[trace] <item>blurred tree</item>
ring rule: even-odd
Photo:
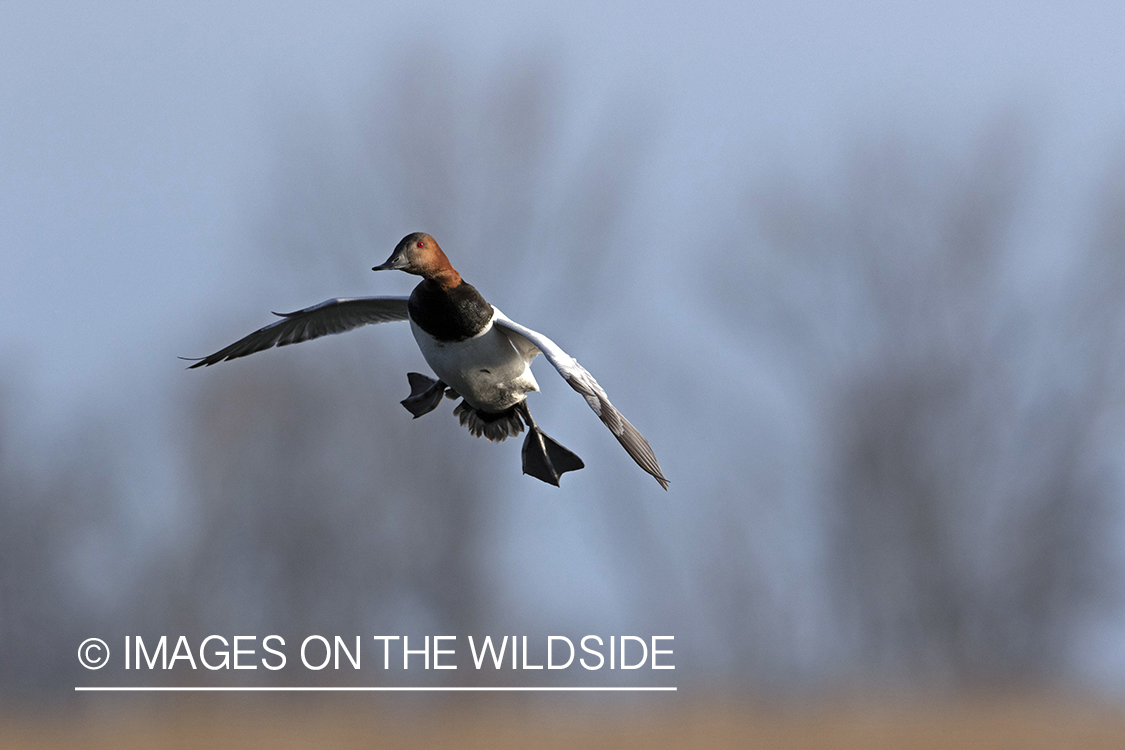
[[[747,684],[820,685],[844,673],[959,682],[1043,675],[1066,666],[1084,612],[1112,604],[1121,571],[1105,561],[1119,488],[1106,468],[1121,431],[1121,330],[1125,280],[1125,190],[1112,183],[1087,252],[1043,277],[1028,271],[1029,140],[1017,121],[1000,120],[971,153],[956,156],[892,142],[861,149],[834,190],[777,181],[753,194],[748,223],[690,248],[708,286],[685,292],[681,254],[661,301],[659,338],[632,345],[658,353],[658,365],[637,368],[669,397],[652,416],[675,426],[684,473],[662,513],[654,512],[627,461],[606,470],[596,556],[614,577],[618,620],[674,629],[682,674],[728,673]],[[30,471],[11,456],[14,428],[0,415],[0,684],[5,690],[69,686],[80,678],[69,646],[104,622],[145,634],[279,633],[496,633],[534,621],[536,612],[501,612],[504,582],[489,561],[518,463],[518,445],[471,440],[445,415],[412,422],[397,401],[407,394],[405,371],[426,369],[405,326],[381,326],[187,374],[180,437],[188,502],[170,547],[152,551],[137,578],[121,576],[146,508],[124,503],[118,470],[123,454],[104,426],[80,424],[43,459],[44,472]],[[446,60],[430,58],[390,70],[362,113],[333,124],[320,109],[280,118],[276,190],[257,227],[273,283],[306,303],[366,289],[355,281],[410,230],[432,231],[486,296],[533,325],[549,320],[605,358],[626,359],[634,337],[614,324],[635,300],[611,285],[653,259],[626,237],[624,219],[643,176],[653,117],[633,101],[582,122],[551,64],[521,58],[496,75],[473,79]],[[563,394],[574,420],[616,449],[581,402]],[[100,593],[110,578],[128,605],[111,615]],[[460,670],[458,683],[488,677]]]
[[[793,187],[758,192],[754,204],[766,251],[753,259],[770,272],[757,288],[762,297],[745,303],[758,322],[778,315],[789,353],[809,390],[803,397],[820,424],[825,463],[819,481],[827,556],[824,562],[845,660],[874,675],[970,682],[1047,675],[1063,666],[1081,608],[1105,599],[1094,583],[1104,576],[1111,486],[1102,480],[1105,457],[1096,447],[1110,413],[1120,416],[1119,329],[1123,305],[1121,233],[1110,231],[1081,259],[1077,273],[1054,278],[1046,296],[1028,267],[1030,259],[1020,232],[1029,165],[1026,133],[1015,119],[1000,119],[981,139],[976,153],[960,160],[895,143],[861,151],[837,193],[822,198]]]
[[[18,426],[8,418],[9,389],[0,391],[0,698],[23,699],[59,698],[59,686],[74,686],[93,675],[76,664],[76,648],[86,637],[106,637],[122,592],[121,581],[128,588],[128,572],[135,550],[128,533],[127,509],[121,492],[120,445],[114,430],[101,423],[81,423],[48,447],[44,455],[30,462]]]

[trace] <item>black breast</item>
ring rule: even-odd
[[[473,286],[463,282],[451,289],[446,290],[428,280],[424,280],[416,286],[411,295],[408,304],[409,317],[426,332],[440,341],[456,342],[469,338],[481,332],[492,317],[493,308]]]

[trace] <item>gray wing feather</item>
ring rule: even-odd
[[[290,313],[277,313],[282,319],[260,329],[212,355],[198,359],[189,369],[210,365],[244,356],[277,346],[285,346],[317,338],[326,335],[344,332],[364,325],[408,319],[407,297],[363,297],[331,299],[316,305]]]
[[[541,351],[573,389],[579,393],[640,467],[651,475],[667,490],[669,484],[663,475],[653,451],[645,438],[610,402],[605,392],[590,373],[546,336],[512,321],[495,307],[494,323],[506,332],[519,352],[529,361]]]

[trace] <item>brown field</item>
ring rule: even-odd
[[[1094,701],[1040,698],[991,698],[906,702],[840,701],[811,704],[767,704],[727,699],[704,701],[681,698],[655,706],[645,701],[589,703],[462,701],[451,704],[380,700],[307,702],[213,701],[166,702],[102,696],[62,712],[40,713],[10,710],[0,714],[0,749],[91,748],[121,750],[132,748],[432,748],[743,748],[888,750],[892,748],[977,750],[984,748],[1106,750],[1125,749],[1125,708]]]

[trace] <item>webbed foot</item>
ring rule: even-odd
[[[412,415],[415,419],[434,410],[440,403],[447,387],[442,381],[433,379],[418,373],[410,372],[407,377],[411,388],[411,395],[400,402]]]
[[[561,474],[585,468],[582,459],[540,430],[532,418],[525,402],[516,407],[528,425],[529,431],[522,448],[523,473],[555,486],[560,486]]]

